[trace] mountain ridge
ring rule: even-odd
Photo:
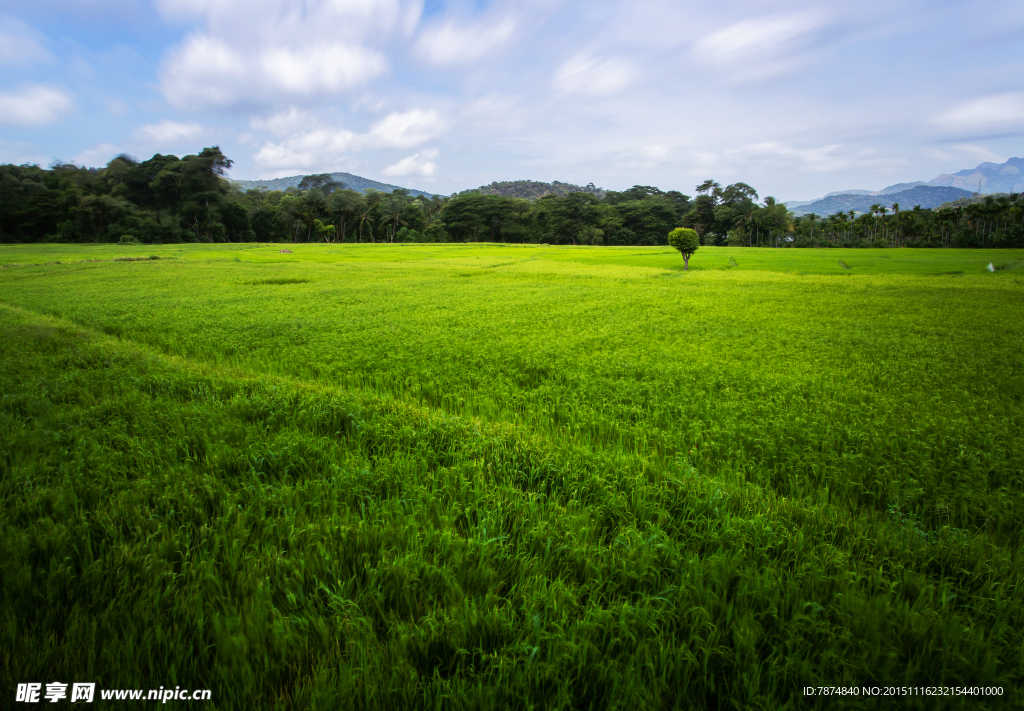
[[[1014,193],[1024,192],[1024,158],[1010,158],[1005,163],[999,164],[988,162],[983,162],[973,169],[966,169],[949,174],[943,174],[930,181],[932,185],[957,187],[985,194],[1001,192]]]
[[[345,172],[335,172],[330,174],[332,179],[345,184],[346,188],[362,193],[372,190],[389,193],[397,189],[407,190],[409,194],[419,197],[433,197],[435,193],[383,183]],[[305,175],[297,175],[273,179],[254,180],[231,179],[231,182],[245,190],[263,187],[269,190],[285,190],[290,187],[297,187]]]
[[[895,195],[920,187],[960,189],[970,194],[1019,193],[1024,191],[1024,158],[1009,158],[1006,162],[1001,164],[985,162],[972,169],[965,169],[951,173],[944,173],[927,182],[921,181],[898,183],[876,191],[854,189],[830,192],[823,197],[812,200],[787,201],[785,206],[797,214],[805,214],[812,211],[818,213],[819,209],[810,209],[810,206],[825,200],[842,196],[878,197]],[[905,200],[891,199],[890,204],[894,201],[902,204]],[[932,206],[922,203],[922,207]]]
[[[804,215],[813,213],[821,217],[841,212],[847,212],[851,210],[861,213],[869,213],[873,204],[891,208],[894,203],[899,203],[904,211],[919,205],[923,208],[935,208],[952,201],[973,196],[972,192],[958,188],[945,186],[917,185],[910,189],[885,195],[867,194],[840,194],[827,197],[796,207],[786,206],[795,214]]]

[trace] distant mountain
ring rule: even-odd
[[[982,163],[974,169],[966,169],[950,174],[943,174],[930,181],[928,185],[951,186],[985,194],[1003,192],[1024,193],[1024,158],[1010,158],[1006,163],[998,164],[987,162]]]
[[[927,182],[919,181],[895,184],[877,191],[858,189],[830,192],[823,199],[807,201],[789,201],[784,204],[796,214],[805,214],[811,212],[822,214],[820,202],[829,199],[843,197],[845,202],[857,203],[844,197],[872,197],[885,196],[890,202],[898,202],[902,205],[911,198],[897,199],[897,195],[922,187],[958,188],[970,194],[1017,193],[1024,192],[1024,158],[1010,158],[1004,164],[982,163],[974,169],[966,169],[950,174],[943,174]],[[933,198],[941,193],[928,193],[927,203],[933,202]],[[915,201],[923,207],[938,207]],[[954,200],[965,196],[958,195],[949,199]],[[920,198],[925,198],[926,193],[919,193]],[[868,210],[874,202],[868,202]]]
[[[805,201],[789,201],[784,203],[791,212],[796,211],[797,209],[815,202],[815,200],[809,200]],[[833,193],[836,194],[846,194],[844,193]],[[832,194],[828,194],[831,196]]]
[[[489,185],[463,192],[474,192],[485,195],[497,195],[506,197],[523,198],[532,200],[551,194],[562,196],[570,193],[581,192],[591,193],[600,199],[605,197],[605,189],[594,187],[593,183],[583,186],[555,181],[548,183],[529,180],[521,180],[517,181],[509,181],[493,182]]]
[[[838,195],[869,195],[873,191],[862,189],[852,189],[846,190],[834,191],[826,194],[825,197],[830,197]],[[814,200],[809,201],[803,201],[803,204],[808,204]]]
[[[363,193],[372,190],[389,193],[401,188],[394,185],[386,184],[344,172],[331,173],[332,180],[344,183],[346,188]],[[285,190],[289,187],[297,187],[301,181],[306,176],[302,175],[266,180],[232,180],[231,182],[238,185],[241,189],[246,190],[261,187],[271,190]],[[420,197],[432,197],[434,193],[408,188],[404,188],[412,195]]]
[[[899,203],[902,210],[908,210],[919,204],[923,208],[934,208],[951,201],[971,196],[972,192],[958,188],[926,185],[917,185],[910,189],[884,195],[868,194],[840,194],[825,198],[794,208],[790,202],[786,205],[794,214],[808,214],[813,213],[819,216],[825,216],[840,212],[847,212],[851,210],[862,213],[870,212],[871,206],[877,204],[891,209],[893,203]]]
[[[906,191],[920,185],[929,185],[923,181],[913,181],[915,182],[900,183],[888,186],[880,190],[874,191],[863,189],[855,189],[835,191],[826,194],[825,198],[841,195],[868,195],[875,196],[886,195]],[[808,204],[814,201],[801,201],[801,204]]]
[[[922,181],[911,182],[894,184],[882,189],[882,190],[871,193],[873,195],[887,195],[913,189],[915,187],[929,184]]]

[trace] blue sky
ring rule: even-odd
[[[99,167],[122,151],[144,159],[156,152],[184,155],[216,143],[235,162],[232,177],[255,178],[341,170],[388,182],[444,193],[509,179],[559,180],[618,189],[644,183],[691,194],[701,180],[744,181],[781,200],[813,198],[837,189],[882,187],[1024,154],[1024,2],[864,1],[858,3],[758,2],[603,2],[432,2],[394,0],[36,0],[31,3],[2,0],[0,4],[0,162],[51,164],[54,159]]]

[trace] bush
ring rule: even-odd
[[[688,261],[691,255],[697,251],[700,245],[699,235],[694,229],[680,227],[672,230],[668,235],[668,244],[682,253],[684,260],[684,271],[688,269]]]
[[[413,229],[406,227],[402,227],[396,235],[395,241],[401,243],[413,243],[425,241],[423,234]]]
[[[119,240],[118,244],[123,245],[137,245],[141,244],[137,237],[131,234],[122,234]]]
[[[424,241],[434,243],[443,243],[451,241],[451,237],[441,222],[435,221],[426,228],[424,235]]]

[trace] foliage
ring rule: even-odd
[[[988,195],[976,201],[950,203],[934,210],[926,210],[916,206],[911,210],[903,209],[897,202],[890,213],[883,205],[876,205],[866,214],[838,213],[824,218],[814,214],[794,218],[794,246],[922,247],[1015,248],[1024,247],[1024,198],[1020,195]]]
[[[1020,255],[1012,251],[705,248],[693,275],[681,280],[672,248],[320,245],[188,245],[147,247],[159,260],[122,262],[120,246],[53,245],[0,247],[0,492],[0,684],[7,689],[24,680],[95,680],[102,687],[210,687],[218,708],[804,708],[804,686],[1002,686],[1004,697],[845,697],[820,708],[1007,708],[1021,704],[1024,592],[1022,587],[1024,326]]]
[[[688,269],[688,263],[690,256],[697,251],[700,245],[699,236],[696,230],[688,228],[674,228],[668,235],[668,245],[679,251],[684,258],[684,271]]]
[[[506,182],[444,198],[386,185],[388,191],[348,189],[337,173],[294,177],[286,190],[248,189],[244,193],[222,176],[231,163],[215,146],[185,158],[157,155],[141,163],[128,156],[118,156],[100,171],[59,164],[46,171],[36,166],[0,165],[0,242],[117,242],[124,233],[134,235],[143,242],[395,242],[404,228],[420,236],[413,241],[497,242],[565,245],[666,246],[666,234],[678,226],[696,230],[702,245],[796,247],[817,246],[1024,247],[1024,204],[1017,195],[988,196],[980,203],[946,205],[937,209],[892,210],[877,204],[867,216],[845,211],[824,219],[815,214],[796,217],[770,195],[759,203],[758,192],[742,181],[725,187],[710,179],[696,186],[696,197],[641,184],[620,192],[560,183]]]
[[[232,180],[231,184],[243,192],[251,190],[262,190],[268,192],[280,191],[284,192],[290,189],[304,190],[301,183],[308,178],[320,180],[326,175],[329,182],[334,182],[360,194],[364,194],[370,191],[389,193],[395,190],[404,189],[394,185],[372,180],[346,172],[334,172],[329,174],[321,174],[309,176],[300,175],[273,179],[251,180]],[[406,189],[409,194],[426,199],[433,198],[433,193],[412,189]]]
[[[568,183],[563,183],[557,180],[550,183],[528,180],[494,182],[468,192],[474,192],[484,195],[495,195],[504,197],[526,199],[532,200],[548,195],[564,196],[576,192],[589,193],[600,199],[605,197],[606,191],[597,187],[592,183],[585,186],[580,186]]]
[[[405,226],[403,226],[398,232],[395,239],[395,242],[402,243],[415,243],[427,241],[423,233]]]
[[[131,234],[147,242],[222,242],[232,237],[238,238],[248,233],[248,220],[238,225],[238,213],[232,211],[228,187],[223,175],[231,163],[216,146],[181,159],[158,154],[141,163],[126,155],[116,157],[101,171],[60,164],[45,172],[35,166],[0,166],[0,242],[29,242],[45,240],[47,234],[55,233],[62,242],[117,242],[123,234]]]

